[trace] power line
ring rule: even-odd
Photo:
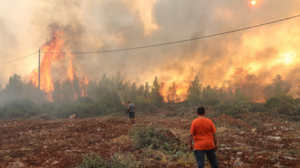
[[[253,26],[243,28],[230,31],[214,34],[205,36],[188,39],[176,41],[165,43],[156,44],[152,45],[136,47],[131,48],[127,48],[111,50],[106,50],[91,52],[82,52],[64,53],[65,54],[74,54],[72,55],[79,54],[84,54],[99,53],[116,52],[121,51],[134,50],[146,48],[156,47],[160,46],[173,44],[177,43],[181,43],[184,42],[197,40],[211,37],[223,35],[232,33],[241,31],[258,27],[261,27],[267,25],[292,19],[300,16],[300,15],[295,15],[297,16],[294,16],[278,20],[261,24]],[[45,53],[57,53],[55,52],[42,52]]]
[[[106,50],[91,52],[81,52],[65,53],[62,54],[74,54],[72,55],[79,54],[85,54],[100,53],[115,52],[122,51],[135,50],[139,49],[155,47],[173,44],[180,43],[184,42],[197,40],[211,37],[223,35],[241,31],[254,28],[263,26],[276,23],[295,18],[300,17],[300,15],[296,15],[291,17],[290,17],[274,21],[261,24],[253,26],[243,28],[225,32],[215,34],[199,37],[188,39],[176,41],[165,43],[156,44],[152,45],[136,47],[131,48],[127,48],[111,50]],[[0,64],[3,64],[11,62],[28,57],[34,54],[39,53],[37,52],[24,56],[16,59],[4,62],[1,62]],[[44,53],[58,53],[56,52],[41,52]]]
[[[25,58],[35,54],[39,52],[35,52],[35,53],[30,54],[22,57],[11,60],[10,61],[2,62],[0,64],[3,64],[11,62]]]

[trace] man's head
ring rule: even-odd
[[[204,115],[205,113],[205,108],[203,106],[199,106],[201,107],[198,107],[197,112],[198,115]]]
[[[131,101],[128,101],[128,104],[131,104]]]

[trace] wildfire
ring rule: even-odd
[[[68,77],[72,82],[74,79],[74,75],[75,73],[73,68],[73,64],[72,60],[74,56],[72,55],[70,55],[69,65],[68,72]]]
[[[45,53],[40,66],[40,74],[41,72],[40,81],[40,89],[48,93],[49,93],[48,96],[47,100],[52,101],[52,97],[50,93],[54,90],[54,88],[52,80],[51,68],[52,62],[57,60],[59,58],[63,58],[64,56],[62,53],[61,49],[63,48],[64,44],[63,33],[54,31],[52,35],[52,39],[44,44],[41,49],[41,51]],[[38,69],[34,69],[31,74],[31,80],[32,84],[38,87]]]
[[[191,83],[183,81],[177,84],[176,82],[172,82],[167,84],[165,83],[161,83],[161,87],[160,91],[164,98],[165,102],[172,101],[177,102],[185,100],[186,98],[187,91]]]
[[[69,65],[68,72],[68,79],[70,79],[73,83],[73,85],[78,85],[80,88],[80,94],[83,98],[83,96],[87,96],[86,89],[86,87],[89,83],[89,81],[87,77],[86,76],[80,77],[78,77],[77,72],[74,70],[73,65],[73,60],[74,56],[72,55],[70,55]],[[78,97],[78,95],[76,91],[74,93],[74,99],[76,100]],[[77,80],[76,81],[76,82],[73,81]]]
[[[65,58],[65,56],[63,52],[64,45],[64,41],[63,32],[59,31],[54,31],[52,35],[52,39],[46,42],[41,48],[42,53],[44,53],[44,55],[41,62],[40,69],[40,89],[48,93],[48,95],[46,99],[49,101],[53,101],[52,94],[53,90],[54,92],[54,88],[53,81],[51,71],[52,63],[57,61],[63,58]],[[79,80],[79,84],[81,91],[81,96],[86,96],[86,85],[88,85],[88,78],[84,76],[80,78],[80,77],[77,76],[76,72],[73,67],[73,63],[72,59],[75,57],[71,54],[69,57],[69,65],[67,75],[69,79],[73,82],[76,76]],[[32,71],[31,75],[30,80],[34,86],[38,87],[38,69],[36,68]],[[74,96],[76,100],[78,98],[77,94]]]

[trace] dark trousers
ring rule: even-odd
[[[129,112],[129,118],[132,119],[133,118],[134,120],[135,117],[134,112]]]
[[[195,150],[194,153],[198,164],[198,168],[204,168],[205,162],[205,153],[207,157],[207,158],[209,161],[212,167],[213,168],[219,168],[217,158],[215,154],[215,150],[213,149],[209,149],[211,150]]]

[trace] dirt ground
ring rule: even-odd
[[[9,167],[40,167],[63,168],[74,167],[82,163],[82,154],[86,154],[91,151],[100,155],[106,160],[116,153],[134,153],[137,158],[139,152],[134,150],[132,141],[127,135],[129,129],[133,126],[126,117],[114,118],[106,118],[77,119],[73,120],[66,119],[62,120],[12,120],[0,121],[0,167],[6,168]],[[260,129],[252,127],[241,120],[231,118],[230,116],[224,115],[218,117],[212,118],[217,128],[219,145],[220,150],[217,153],[219,163],[221,168],[234,167],[254,168],[281,167],[300,167],[300,140],[299,123],[292,123],[273,118],[266,114],[263,116],[264,128]],[[155,127],[162,127],[169,130],[183,143],[187,144],[188,140],[189,130],[192,118],[178,117],[167,118],[164,116],[140,116],[137,121],[138,124],[149,124]],[[144,167],[184,167],[175,163],[172,164],[153,161]],[[188,167],[195,167],[195,164],[187,166]]]

